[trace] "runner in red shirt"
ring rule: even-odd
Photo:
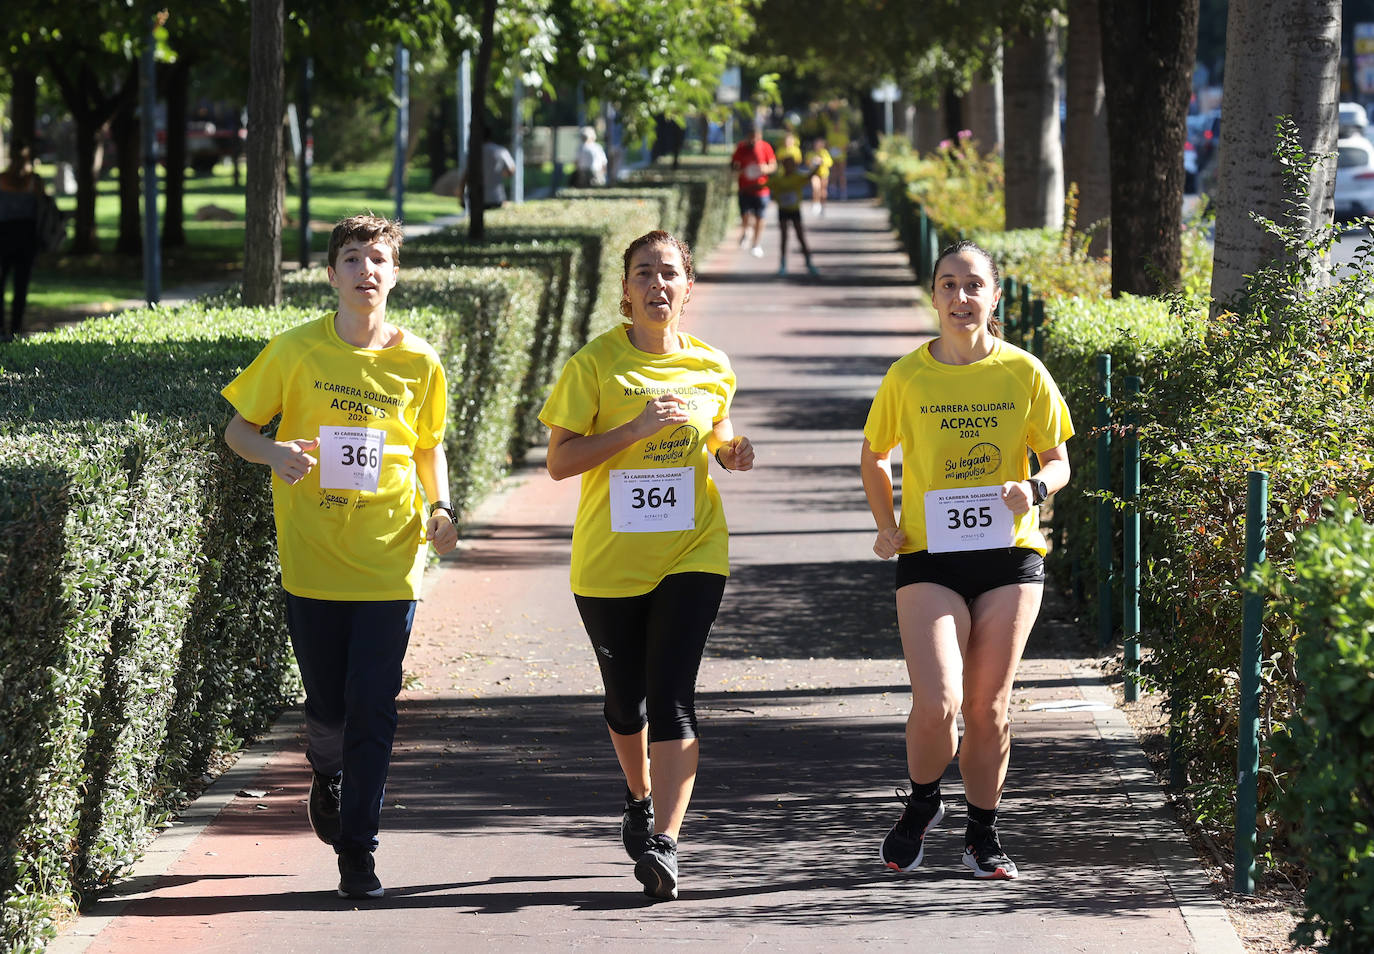
[[[738,173],[738,200],[741,217],[740,247],[744,247],[752,229],[752,242],[751,255],[762,257],[761,237],[764,227],[764,213],[769,200],[768,178],[777,168],[776,156],[770,144],[763,139],[758,125],[750,129],[749,138],[739,143],[733,153],[731,165]]]

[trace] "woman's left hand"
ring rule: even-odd
[[[752,444],[747,437],[741,435],[733,438],[719,447],[716,453],[718,461],[727,469],[733,471],[746,471],[752,469],[755,456]]]
[[[429,517],[426,526],[426,534],[429,541],[437,553],[441,555],[448,553],[456,547],[459,535],[455,525],[446,512],[439,510]]]
[[[1001,496],[1002,500],[1009,510],[1017,517],[1031,510],[1033,503],[1029,482],[1025,481],[1015,482],[1009,481],[1002,485]]]

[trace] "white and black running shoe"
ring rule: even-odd
[[[622,843],[630,859],[637,861],[647,849],[654,834],[654,813],[651,795],[641,800],[634,799],[627,786],[621,825]]]
[[[944,806],[942,800],[928,801],[916,800],[898,790],[897,794],[904,807],[903,815],[884,839],[880,851],[880,859],[890,869],[908,873],[921,865],[924,854],[924,837],[944,818]]]
[[[651,839],[646,849],[635,864],[635,875],[644,887],[644,894],[659,900],[676,900],[678,891],[677,846],[675,841],[665,834],[655,834]]]
[[[1001,845],[996,828],[970,822],[966,831],[965,842],[966,846],[962,857],[963,863],[973,871],[975,878],[983,880],[1013,880],[1019,877],[1017,866],[1007,855]]]
[[[385,894],[384,889],[376,875],[373,854],[367,847],[349,846],[338,852],[338,864],[340,875],[340,880],[337,892],[339,897],[355,899],[372,898],[380,898]]]

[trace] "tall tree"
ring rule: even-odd
[[[1094,256],[1104,255],[1110,244],[1110,157],[1102,66],[1099,0],[1068,0],[1068,31],[1065,58],[1066,115],[1063,150],[1066,182],[1077,188],[1077,226],[1081,229],[1101,223],[1093,236],[1090,251]]]
[[[1250,218],[1252,213],[1281,220],[1287,211],[1280,167],[1273,155],[1275,143],[1274,117],[1288,115],[1297,127],[1300,144],[1310,156],[1334,152],[1337,127],[1341,0],[1233,0],[1228,10],[1227,63],[1223,88],[1221,141],[1219,149],[1215,203],[1217,209],[1212,296],[1220,304],[1232,303],[1246,279],[1278,251],[1274,241]],[[1304,212],[1313,227],[1331,222],[1333,212],[1334,161],[1314,165]]]
[[[1180,219],[1183,189],[1182,159],[1197,32],[1198,0],[1156,0],[1148,5],[1111,2],[1100,4],[1103,70],[1107,108],[1111,187],[1112,294],[1148,295],[1177,284],[1181,273]]]
[[[484,241],[484,177],[483,147],[487,138],[485,100],[495,42],[495,19],[497,0],[484,0],[480,24],[481,40],[472,82],[471,123],[469,133],[469,152],[467,164],[469,235],[474,242]]]
[[[1003,69],[1005,116],[1005,200],[1007,229],[1058,227],[1062,224],[1063,198],[1063,161],[1058,114],[1057,27],[1049,18],[1028,18],[1012,25],[1006,35]]]
[[[250,61],[243,299],[247,305],[274,306],[280,304],[282,287],[281,272],[284,195],[283,152],[284,66],[284,0],[251,0]]]

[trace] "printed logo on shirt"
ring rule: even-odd
[[[314,383],[315,390],[334,395],[329,405],[330,409],[343,411],[348,422],[357,422],[386,418],[389,413],[385,406],[400,408],[405,405],[405,398],[380,393],[351,385],[317,379]]]
[[[682,424],[661,440],[648,440],[644,448],[644,461],[667,466],[682,464],[690,452],[696,447],[700,434],[697,428],[690,424]]]
[[[994,475],[999,471],[1002,461],[1002,453],[995,444],[983,442],[974,445],[966,452],[957,458],[948,458],[945,463],[945,479],[960,483],[964,483],[981,477]]]
[[[1001,424],[998,412],[1017,410],[1015,402],[936,405],[920,405],[920,413],[940,416],[939,430],[944,431],[958,431],[961,438],[979,438],[985,429],[996,428]]]

